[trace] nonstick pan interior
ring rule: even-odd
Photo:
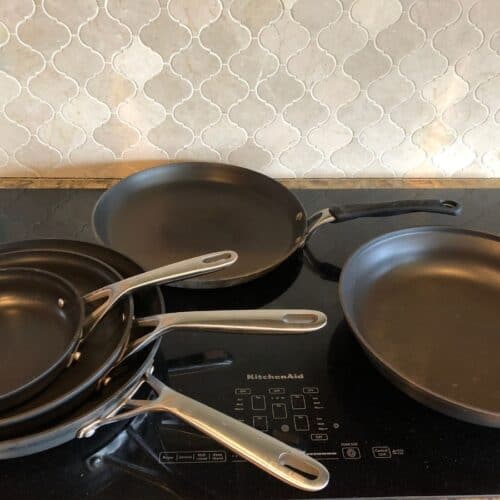
[[[301,204],[287,189],[276,181],[253,171],[228,165],[204,163],[184,163],[167,165],[142,171],[127,178],[104,193],[95,208],[93,216],[94,231],[103,243],[131,257],[142,266],[149,269],[207,253],[230,248],[238,253],[239,259],[234,265],[213,275],[202,276],[182,282],[179,286],[200,288],[228,286],[265,273],[286,259],[295,249],[305,230],[306,223]]]
[[[114,405],[124,392],[135,383],[151,363],[160,341],[139,352],[119,367],[109,385],[98,391],[92,391],[90,395],[76,407],[68,408],[62,417],[53,415],[52,421],[41,419],[31,432],[27,429],[19,434],[17,439],[11,434],[6,441],[0,441],[0,459],[12,458],[39,452],[61,444],[75,438],[77,433],[83,425],[97,416],[104,414],[106,406]],[[93,244],[69,240],[46,239],[4,244],[0,247],[0,251],[16,251],[28,248],[41,251],[60,251],[81,253],[94,257],[113,267],[124,278],[140,273],[142,269],[132,261],[112,250]],[[137,291],[133,297],[134,311],[139,316],[147,316],[164,312],[164,303],[161,293],[156,286]],[[17,468],[23,465],[16,460],[3,464],[4,470],[8,465]],[[141,328],[136,335],[132,329],[131,338],[144,334]]]
[[[7,434],[12,435],[19,429],[24,431],[33,425],[38,425],[43,419],[54,418],[60,413],[64,413],[79,394],[92,389],[95,384],[110,366],[110,359],[116,358],[127,344],[133,315],[133,305],[131,298],[123,300],[105,316],[82,346],[82,357],[68,368],[40,393],[22,404],[0,414],[0,436]],[[78,253],[52,250],[29,249],[28,242],[25,250],[0,253],[0,267],[22,266],[40,269],[55,273],[70,282],[81,295],[107,284],[116,282],[122,277],[111,267],[100,261]],[[39,345],[39,350],[44,347]]]
[[[66,365],[72,356],[82,333],[84,317],[84,309],[76,290],[68,281],[48,272],[30,268],[0,268],[0,343],[2,351],[2,359],[0,365],[0,406],[2,410],[25,401],[48,385]]]
[[[434,408],[461,419],[487,425],[500,426],[500,364],[497,359],[500,348],[500,317],[498,313],[500,292],[500,241],[498,237],[470,231],[442,227],[414,228],[384,235],[360,248],[349,260],[342,272],[340,284],[340,296],[346,317],[358,339],[379,368],[401,388],[414,397]]]

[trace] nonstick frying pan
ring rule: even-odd
[[[64,368],[75,351],[82,333],[84,321],[84,307],[75,288],[66,280],[46,271],[27,268],[0,269],[0,338],[2,348],[0,366],[0,409],[4,410],[28,399],[49,384]],[[39,342],[41,338],[45,339],[42,349]]]
[[[385,234],[361,246],[348,260],[342,271],[339,286],[340,299],[347,320],[357,339],[377,368],[398,387],[412,397],[426,405],[448,415],[469,422],[492,427],[500,427],[500,320],[499,308],[500,288],[500,238],[494,235],[462,229],[441,226],[411,228]]]
[[[169,331],[176,329],[184,329],[208,331],[237,332],[259,334],[299,334],[313,332],[324,327],[326,323],[326,316],[318,311],[297,309],[282,309],[258,310],[197,311],[181,312],[136,319],[136,324],[143,327],[154,326],[153,330],[128,346],[119,358],[112,359],[109,364],[113,368],[124,359],[133,354]],[[204,273],[213,272],[231,265],[238,259],[235,252],[226,250],[219,252],[203,255],[168,265],[130,277],[86,294],[82,299],[71,286],[66,293],[66,299],[55,301],[49,296],[43,305],[43,309],[49,309],[52,303],[59,311],[62,302],[68,316],[75,315],[74,321],[79,329],[75,332],[65,324],[66,330],[62,336],[75,347],[72,351],[65,346],[63,341],[59,340],[68,356],[79,358],[81,353],[75,351],[82,336],[82,315],[85,310],[85,303],[92,303],[105,297],[105,302],[91,313],[87,319],[91,318],[91,323],[93,327],[121,297],[143,286],[171,282]],[[40,271],[38,297],[42,302],[44,288],[50,284],[50,280],[58,279],[56,275]],[[51,341],[51,337],[56,337],[49,327],[46,332],[38,332],[38,343],[43,346]],[[22,363],[18,363],[17,369],[22,372],[25,368]],[[48,357],[43,349],[38,349],[44,358]],[[121,328],[121,324],[117,324],[115,328]],[[42,277],[48,282],[43,283]],[[62,286],[66,283],[60,280]]]
[[[125,300],[120,301],[120,308],[114,307],[99,324],[93,334],[86,339],[86,355],[68,369],[63,376],[58,377],[41,392],[17,407],[4,411],[0,417],[0,438],[11,438],[31,431],[69,414],[93,394],[102,393],[107,394],[107,387],[95,392],[96,386],[109,369],[108,361],[111,357],[122,353],[129,340],[128,336],[123,336],[123,329],[115,329],[116,319],[123,314],[122,307],[132,307],[136,315],[158,314],[164,311],[162,294],[157,287],[147,287],[134,292],[133,301],[130,296]],[[128,277],[140,273],[142,269],[126,257],[110,249],[93,244],[78,241],[54,239],[45,239],[6,243],[0,246],[0,266],[29,266],[54,272],[64,277],[73,284],[81,295],[107,283],[112,283],[123,276]],[[110,383],[113,387],[115,377],[120,377],[122,368],[125,372],[129,363],[125,362],[123,366],[116,370]],[[130,335],[131,340],[136,338],[144,331],[132,328]],[[43,446],[49,446],[50,439],[43,439]],[[131,361],[142,358],[143,354],[139,353]],[[132,314],[127,314],[130,325],[132,325]]]
[[[291,485],[309,491],[316,491],[323,488],[329,481],[328,471],[320,464],[303,453],[217,412],[164,387],[156,379],[151,379],[151,383],[162,395],[161,401],[144,401],[143,411],[166,411],[167,408],[198,427],[203,432],[208,433],[236,452]],[[136,406],[132,413],[140,413],[139,402],[130,399],[150,367],[159,345],[158,339],[152,346],[148,346],[141,352],[125,361],[116,375],[106,387],[94,394],[70,414],[32,433],[26,433],[19,437],[0,441],[0,459],[12,458],[34,453],[56,446],[75,438],[91,434],[98,426],[110,423],[109,418],[129,418],[134,415],[116,416],[125,405]],[[87,244],[80,245],[76,242],[55,242],[53,247],[84,251],[100,257],[113,256],[113,252],[97,247]],[[137,272],[132,263],[122,257],[108,259],[121,273]],[[151,300],[135,301],[137,314],[151,314],[155,309],[151,308],[155,300],[161,300],[161,295],[154,300],[154,293]],[[42,248],[53,248],[50,244],[42,242],[32,242]],[[20,247],[13,245],[11,249]],[[145,289],[142,294],[150,291]]]
[[[166,266],[115,282],[81,296],[67,280],[47,271],[25,268],[9,268],[0,271],[0,322],[3,350],[0,366],[0,409],[5,409],[26,400],[34,394],[45,387],[66,367],[70,366],[73,360],[80,360],[82,343],[85,338],[119,299],[140,287],[176,280],[185,275],[191,276],[203,272],[211,272],[234,262],[238,256],[232,252],[220,252],[203,256],[199,259],[190,259],[174,266]],[[130,324],[123,326],[128,318],[117,317],[114,328],[121,330],[124,337],[128,338]],[[86,316],[87,306],[104,299],[104,302]],[[119,352],[108,361],[111,368],[118,360]]]
[[[96,236],[104,244],[131,257],[146,269],[205,253],[207,249],[231,248],[238,253],[239,259],[235,265],[212,276],[204,276],[180,282],[175,286],[198,288],[211,288],[229,286],[248,281],[264,274],[280,264],[302,246],[314,231],[325,223],[340,222],[360,217],[384,216],[415,212],[432,212],[453,215],[458,214],[459,208],[456,202],[437,200],[413,200],[365,205],[336,206],[319,211],[308,219],[301,203],[286,187],[271,178],[251,170],[224,164],[190,162],[164,165],[139,172],[123,180],[105,192],[96,203],[93,214],[93,225]]]
[[[64,412],[65,407],[80,391],[84,393],[92,388],[97,381],[110,369],[108,360],[117,359],[128,344],[134,313],[133,303],[130,297],[118,304],[100,321],[92,335],[88,337],[85,343],[85,355],[65,370],[64,376],[58,376],[40,392],[16,407],[3,411],[0,417],[0,435],[4,435],[6,430],[12,433],[15,428],[27,429],[31,423],[43,420],[44,416],[57,416],[58,412]],[[107,283],[112,283],[122,278],[113,268],[98,260],[78,253],[52,250],[30,249],[29,244],[19,243],[9,248],[19,248],[24,250],[3,252],[0,247],[0,267],[9,268],[28,267],[53,273],[71,283],[80,296]],[[38,337],[34,345],[38,351],[33,356],[39,356],[42,350]]]

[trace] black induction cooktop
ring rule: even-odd
[[[42,454],[0,462],[0,483],[3,498],[38,499],[159,499],[176,498],[229,499],[312,498],[500,496],[500,430],[464,423],[430,410],[400,392],[373,368],[344,322],[337,292],[337,283],[342,264],[358,245],[386,231],[417,225],[454,225],[500,233],[500,191],[496,190],[340,190],[297,191],[309,213],[334,203],[376,201],[403,198],[449,197],[463,203],[463,215],[455,218],[428,214],[413,214],[390,218],[358,220],[322,228],[303,252],[298,253],[270,274],[253,282],[228,289],[200,291],[164,288],[168,311],[223,308],[292,307],[319,309],[328,315],[328,326],[319,333],[299,336],[259,336],[185,332],[170,333],[163,341],[154,372],[179,391],[208,404],[311,454],[329,468],[332,480],[326,490],[313,494],[298,491],[277,481],[169,415],[159,414],[138,418],[133,423],[101,429],[93,438],[73,442]],[[0,192],[0,231],[3,240],[52,236],[92,240],[88,218],[99,191],[31,191]],[[61,214],[73,213],[72,223]]]

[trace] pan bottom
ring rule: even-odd
[[[498,299],[500,295],[500,273],[488,267],[465,267],[449,261],[424,260],[399,265],[372,281],[358,303],[358,325],[371,349],[393,369],[417,385],[430,390],[448,399],[500,413],[500,394],[498,353],[500,349],[500,317],[498,313]]]

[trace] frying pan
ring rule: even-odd
[[[2,358],[0,364],[0,409],[4,410],[24,401],[45,387],[64,369],[74,352],[82,333],[84,321],[84,307],[74,287],[66,280],[46,271],[27,268],[0,269],[0,331],[2,347]],[[39,343],[40,338],[46,339],[42,350]]]
[[[30,431],[70,413],[93,394],[98,383],[109,370],[109,358],[120,356],[129,340],[129,336],[124,335],[124,328],[116,329],[116,319],[125,314],[131,327],[133,314],[126,312],[132,308],[139,315],[160,313],[164,311],[162,295],[155,286],[135,291],[133,300],[129,297],[111,310],[86,340],[86,353],[65,372],[64,376],[58,377],[41,392],[20,405],[4,412],[0,417],[0,436],[10,438]],[[54,239],[46,239],[6,243],[0,246],[0,266],[27,266],[48,270],[64,277],[73,284],[81,295],[107,283],[111,283],[122,277],[114,268],[129,277],[143,270],[130,260],[114,251],[98,245],[78,241]],[[130,335],[133,340],[138,336],[137,330],[132,329]],[[120,376],[122,367],[114,372],[114,376]],[[132,359],[141,358],[140,352]],[[123,369],[128,367],[125,361]]]
[[[156,402],[155,407],[157,411],[169,404],[175,404],[176,408],[170,410],[186,414],[183,418],[189,419],[203,432],[207,432],[230,448],[289,484],[308,491],[316,491],[323,488],[328,482],[329,476],[328,471],[319,463],[302,453],[258,431],[189,399],[162,387],[159,381],[150,379],[156,390],[162,390],[162,403]],[[90,435],[99,426],[108,423],[107,418],[115,418],[125,404],[135,406],[134,413],[139,413],[138,402],[131,400],[131,396],[149,373],[152,362],[159,345],[158,340],[136,355],[126,360],[110,383],[100,391],[95,393],[71,413],[32,433],[27,433],[14,439],[0,440],[0,459],[12,458],[39,452],[66,442],[78,436]],[[85,251],[102,258],[107,257],[120,272],[137,273],[132,262],[118,255],[112,258],[115,254],[109,250],[83,243],[54,241],[52,242],[29,242],[40,249],[59,248]],[[133,301],[138,303],[136,309],[139,314],[151,314],[154,310],[155,300],[161,300],[161,295],[155,299],[153,294],[151,300]],[[147,401],[148,407],[144,407],[142,411],[152,411],[151,401]],[[20,249],[19,244],[6,246],[10,249]],[[140,293],[150,293],[148,289]],[[132,416],[122,415],[122,419]]]
[[[136,339],[127,352],[132,315],[125,310],[119,314],[107,315],[98,325],[95,332],[85,339],[84,354],[65,376],[56,378],[45,390],[33,399],[0,415],[0,436],[14,435],[20,430],[25,430],[42,422],[44,418],[54,417],[72,407],[76,400],[81,400],[100,381],[109,382],[108,373],[118,365],[124,356],[129,356],[140,349],[142,341],[147,345],[159,336],[174,328],[212,329],[225,331],[246,329],[250,334],[254,325],[253,332],[261,333],[263,324],[270,332],[296,333],[316,330],[325,324],[326,318],[320,313],[299,310],[251,311],[240,311],[208,317],[206,312],[192,312],[163,318],[162,328],[157,328],[143,339]],[[63,239],[3,245],[4,250],[22,250],[2,253],[0,247],[0,266],[28,266],[52,271],[72,281],[81,293],[100,284],[106,283],[95,296],[118,297],[125,288],[108,282],[116,280],[116,273],[110,273],[110,268],[97,260],[74,252],[54,250],[60,247],[82,246],[86,251],[96,248],[103,254],[109,253],[115,258],[119,255],[108,249],[91,245],[66,243]],[[223,252],[189,260],[164,268],[160,274],[161,280],[177,278],[184,274],[193,274],[231,264],[236,257],[232,252]],[[144,283],[144,275],[129,278],[128,287]],[[127,329],[121,323],[122,314],[127,320]],[[146,275],[151,279],[156,275],[154,271]],[[151,326],[159,318],[149,318]],[[224,256],[223,260],[217,260],[216,256]],[[146,317],[144,325],[149,321]],[[30,250],[32,244],[35,248]]]
[[[238,257],[232,252],[205,255],[198,259],[189,259],[173,266],[166,266],[109,284],[82,297],[68,281],[50,272],[26,268],[10,268],[0,272],[0,282],[2,293],[0,304],[0,322],[4,352],[0,366],[0,408],[5,409],[26,400],[34,394],[48,385],[63,369],[82,356],[80,348],[84,339],[120,298],[140,287],[175,280],[186,274],[190,276],[202,272],[212,272],[224,265],[231,265]],[[118,317],[113,328],[119,329],[124,337],[128,337],[130,327],[123,328],[124,319]],[[105,301],[85,317],[86,306],[102,299]],[[113,366],[118,359],[118,351],[108,360],[108,367]],[[84,324],[87,328],[84,334]]]
[[[500,238],[494,235],[462,229],[441,226],[411,228],[386,234],[361,246],[348,260],[342,271],[339,286],[340,299],[347,320],[357,339],[377,368],[399,388],[418,401],[438,411],[465,421],[492,427],[500,427],[500,321],[499,308],[500,286]]]
[[[307,220],[304,208],[296,197],[280,183],[255,171],[224,164],[190,162],[166,165],[142,171],[123,180],[105,192],[96,203],[93,214],[93,227],[97,238],[104,244],[131,257],[146,269],[205,253],[207,248],[214,249],[231,248],[239,254],[238,262],[233,266],[212,276],[203,276],[180,282],[175,286],[198,288],[210,288],[230,286],[250,280],[269,272],[305,244],[307,238],[323,224],[349,220],[360,217],[384,216],[415,212],[431,212],[456,215],[460,208],[456,202],[436,200],[414,200],[364,205],[335,206],[315,213]]]
[[[27,429],[32,422],[43,421],[44,416],[55,416],[65,411],[65,405],[70,403],[78,394],[91,390],[94,385],[109,369],[109,360],[117,359],[128,344],[134,311],[132,299],[122,301],[108,313],[104,319],[100,321],[92,335],[86,339],[85,356],[81,356],[78,363],[72,363],[63,376],[56,377],[45,389],[14,408],[3,411],[0,417],[0,435],[5,435],[5,431],[13,432],[16,428]],[[0,267],[8,268],[29,267],[53,273],[71,283],[80,296],[107,283],[113,283],[123,277],[102,261],[78,253],[49,250],[29,249],[29,244],[18,244],[9,248],[24,248],[24,250],[4,252],[0,251]],[[39,351],[49,350],[51,337],[47,341],[49,345],[40,350],[39,337],[32,345]],[[32,357],[39,357],[41,352],[37,352]],[[30,344],[26,342],[28,350]]]

